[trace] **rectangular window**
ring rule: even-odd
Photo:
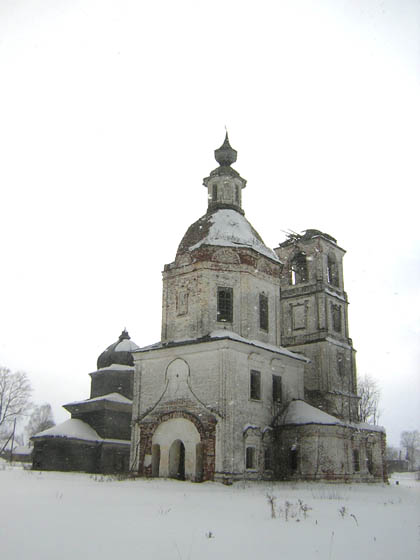
[[[332,304],[332,316],[333,330],[337,332],[341,332],[342,331],[342,327],[341,325],[342,321],[341,312],[341,306]]]
[[[359,451],[356,449],[354,449],[353,452],[353,464],[354,472],[359,472],[360,470],[360,466]]]
[[[273,394],[273,403],[281,403],[282,401],[282,380],[281,376],[275,375],[272,376],[272,380],[273,386],[272,384]]]
[[[343,378],[345,373],[344,362],[344,355],[340,353],[338,353],[337,356],[337,372],[341,379],[342,378]]]
[[[222,322],[233,322],[233,289],[229,288],[219,287],[218,292],[217,321]]]
[[[256,452],[255,447],[247,447],[246,450],[246,469],[255,469],[256,467]]]
[[[268,297],[264,294],[260,294],[259,297],[259,301],[260,323],[260,329],[267,331],[268,331]]]
[[[290,467],[291,471],[295,472],[297,470],[298,464],[298,452],[296,448],[294,446],[289,452],[289,459]]]
[[[271,449],[269,448],[265,448],[264,451],[264,469],[267,470],[272,470],[272,456]]]
[[[218,188],[217,184],[213,184],[212,189],[212,200],[213,202],[217,201]]]
[[[251,370],[250,373],[250,398],[254,400],[260,400],[261,398],[261,374],[260,372],[255,370]]]
[[[180,290],[177,295],[177,314],[179,315],[183,315],[187,314],[188,310],[188,292],[185,290]]]

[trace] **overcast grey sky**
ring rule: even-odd
[[[145,345],[160,340],[161,302],[161,269],[174,259],[177,246],[188,226],[206,211],[207,202],[202,180],[216,165],[212,153],[223,141],[225,124],[239,159],[234,167],[249,181],[242,200],[247,216],[270,248],[284,240],[284,230],[320,229],[334,236],[345,250],[345,283],[350,302],[350,333],[356,346],[359,374],[370,374],[382,385],[382,418],[391,444],[398,444],[401,430],[420,428],[420,288],[419,181],[420,95],[420,2],[407,0],[249,1],[62,1],[1,1],[0,6],[0,162],[2,271],[1,278],[0,364],[29,373],[37,402],[52,402],[57,422],[69,417],[60,405],[89,396],[89,372],[95,369],[97,356],[127,327],[136,344]]]

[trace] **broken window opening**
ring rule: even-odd
[[[282,401],[282,377],[278,375],[273,375],[272,378],[273,401],[274,404],[283,402]]]
[[[217,322],[232,322],[233,318],[233,288],[219,287],[218,290]]]
[[[306,255],[302,252],[294,256],[291,262],[290,273],[290,283],[293,285],[304,282],[308,281],[308,271]]]
[[[289,454],[289,462],[291,471],[295,472],[297,470],[298,464],[298,452],[295,446],[292,446],[294,447],[290,449]]]
[[[353,466],[354,472],[359,472],[360,470],[360,463],[359,450],[355,449],[353,449]]]
[[[329,255],[328,257],[327,264],[327,282],[333,286],[337,287],[339,286],[338,275],[338,269],[336,261],[334,256]]]
[[[342,319],[341,306],[332,304],[332,322],[333,330],[337,332],[341,332],[342,330]]]
[[[340,378],[344,377],[345,370],[344,365],[344,355],[340,353],[337,356],[337,372]]]
[[[250,446],[246,447],[246,469],[256,469],[256,450],[254,446]]]
[[[261,400],[261,374],[260,372],[255,370],[251,370],[250,373],[250,399],[255,400]]]
[[[264,294],[261,293],[259,296],[259,309],[260,329],[268,332],[268,297]]]

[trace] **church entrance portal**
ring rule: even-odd
[[[189,419],[182,418],[173,418],[165,421],[160,424],[155,431],[152,438],[152,455],[151,460],[152,472],[152,476],[167,477],[174,478],[180,480],[190,480],[197,481],[202,480],[203,474],[203,447],[199,433],[195,425]]]
[[[179,480],[185,480],[185,447],[182,441],[178,439],[172,443],[169,452],[169,478],[175,478]]]

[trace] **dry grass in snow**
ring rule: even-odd
[[[401,558],[409,560],[420,557],[420,483],[410,474],[397,475],[399,486],[394,475],[390,485],[363,485],[312,483],[238,483],[229,487],[214,483],[195,484],[161,479],[119,481],[114,478],[84,474],[29,471],[0,462],[0,529],[1,557],[6,560],[97,559],[147,558],[167,560],[255,560],[261,558],[289,560],[307,559],[340,560],[383,560]]]

